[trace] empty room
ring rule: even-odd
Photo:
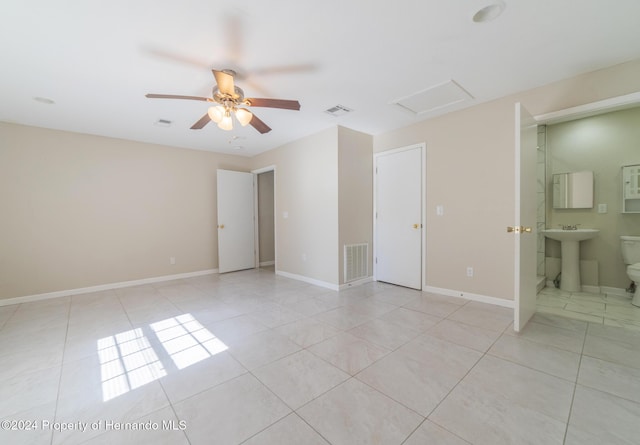
[[[7,0],[0,17],[0,373],[0,444],[332,445],[513,444],[637,444],[640,433],[640,6],[637,0],[567,2],[507,0],[295,1],[291,0],[83,1]]]

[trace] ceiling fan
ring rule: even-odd
[[[194,129],[201,129],[210,121],[214,121],[222,130],[233,130],[232,116],[233,114],[242,126],[250,125],[263,134],[268,132],[272,129],[245,107],[259,107],[276,108],[292,110],[300,110],[300,103],[296,100],[257,98],[245,98],[243,90],[234,84],[235,71],[226,69],[221,71],[217,70],[212,70],[217,85],[212,89],[212,98],[194,96],[156,94],[145,94],[148,98],[195,100],[210,102],[217,104],[210,107],[205,115],[189,128]]]

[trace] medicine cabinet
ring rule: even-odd
[[[623,198],[622,213],[640,213],[640,164],[637,165],[622,166]]]

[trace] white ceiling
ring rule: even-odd
[[[0,17],[0,121],[176,146],[251,156],[337,124],[375,135],[450,111],[640,57],[640,0],[505,0],[506,8],[502,15],[490,23],[473,23],[472,14],[494,0],[188,0],[4,0]],[[201,130],[188,129],[205,113],[208,105],[203,102],[144,98],[145,93],[209,96],[215,83],[210,69],[235,69],[241,77],[235,81],[249,97],[268,97],[300,100],[301,111],[255,108],[256,114],[274,130],[262,136],[250,126],[226,132],[211,123]],[[473,99],[433,112],[416,115],[391,102],[452,80],[462,87]],[[336,118],[323,111],[339,104],[355,111]],[[173,121],[167,129],[154,124],[159,118]],[[36,97],[53,99],[53,106],[37,102]]]

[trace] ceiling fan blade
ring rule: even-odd
[[[294,110],[300,110],[300,103],[296,100],[271,99],[259,98],[248,98],[244,100],[248,106],[259,107],[264,107],[285,109]]]
[[[262,134],[269,133],[272,129],[261,120],[254,114],[253,115],[251,121],[248,123],[252,126],[258,131]]]
[[[209,117],[208,113],[203,116],[194,124],[189,128],[194,129],[202,129],[205,125],[211,121],[210,117]]]
[[[233,76],[227,73],[222,71],[212,70],[212,71],[217,83],[219,91],[224,94],[235,97],[236,95]]]
[[[156,94],[146,94],[145,97],[150,98],[171,99],[175,99],[194,100],[212,102],[213,100],[214,99],[204,97],[192,96],[178,95]]]

